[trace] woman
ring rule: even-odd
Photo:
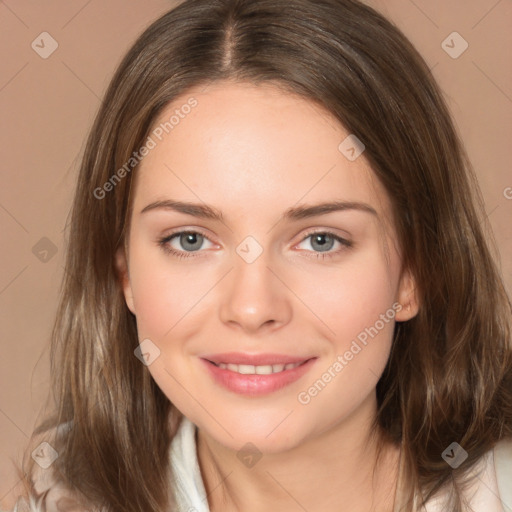
[[[75,195],[63,292],[53,336],[52,369],[55,414],[39,427],[34,461],[26,470],[35,480],[31,507],[105,511],[222,510],[396,510],[497,511],[512,506],[504,482],[511,478],[512,392],[511,305],[483,237],[481,201],[476,182],[441,95],[423,60],[400,32],[373,9],[353,0],[188,0],[155,22],[132,47],[114,76],[88,140]]]

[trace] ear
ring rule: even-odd
[[[402,272],[398,290],[398,298],[397,302],[403,307],[397,311],[395,317],[395,321],[402,322],[407,321],[416,316],[419,310],[419,305],[416,282],[409,269]]]
[[[117,270],[120,282],[124,295],[127,306],[133,314],[135,314],[135,310],[130,280],[128,270],[128,264],[125,252],[124,247],[119,247],[115,255],[115,266]]]

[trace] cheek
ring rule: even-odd
[[[340,264],[322,267],[320,264],[314,273],[307,274],[296,272],[294,291],[309,308],[308,317],[314,322],[324,324],[326,335],[331,339],[338,349],[342,349],[355,337],[378,322],[378,327],[388,338],[393,326],[394,311],[392,307],[396,297],[396,265],[392,264],[388,265],[383,255],[375,247],[358,253]],[[382,326],[381,315],[388,313],[387,322]]]
[[[182,329],[187,323],[188,317],[194,314],[194,309],[200,304],[197,304],[214,282],[213,276],[208,277],[198,272],[196,267],[172,260],[162,252],[161,256],[154,251],[135,248],[133,252],[132,264],[130,275],[138,328],[140,336],[152,338],[158,343],[168,336],[172,336],[172,329]]]
[[[374,388],[388,360],[393,338],[396,290],[396,266],[393,261],[389,266],[382,254],[375,250],[357,254],[357,259],[337,268],[333,267],[317,274],[315,280],[301,280],[301,294],[326,328],[324,332],[330,344],[323,359],[311,376],[298,399],[301,404],[314,403],[318,410],[331,410],[333,422],[342,408],[347,413],[358,405]]]

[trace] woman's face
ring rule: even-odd
[[[355,430],[375,412],[375,387],[389,356],[395,321],[405,321],[416,313],[412,279],[402,271],[389,200],[354,141],[334,118],[314,103],[267,84],[263,86],[219,82],[205,90],[196,88],[176,99],[159,117],[147,142],[134,193],[127,262],[120,251],[117,262],[122,272],[128,266],[123,285],[127,305],[136,317],[141,348],[152,376],[171,402],[213,439],[236,451],[249,440],[263,452],[283,451],[351,420]],[[324,203],[339,203],[337,208],[309,209]],[[291,360],[301,364],[297,369],[282,365]],[[231,364],[224,368],[208,361]]]

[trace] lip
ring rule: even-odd
[[[202,356],[202,358],[217,364],[221,363],[232,364],[242,364],[258,366],[264,365],[283,364],[297,363],[305,361],[312,358],[314,356],[306,356],[300,357],[281,354],[264,353],[254,354],[235,352],[230,352],[228,353],[215,354]]]
[[[276,373],[266,375],[254,374],[242,374],[226,369],[222,369],[214,364],[212,361],[205,358],[200,359],[214,381],[226,389],[238,394],[250,396],[259,396],[269,394],[277,391],[291,384],[299,379],[306,374],[318,358],[314,357],[306,360],[300,359],[290,362],[304,362],[295,368]],[[249,362],[245,363],[238,359],[239,364],[256,364]],[[273,364],[278,364],[284,360],[281,359]],[[270,360],[268,354],[266,360]],[[257,365],[262,365],[266,363],[260,363]],[[233,360],[233,364],[238,364]]]

